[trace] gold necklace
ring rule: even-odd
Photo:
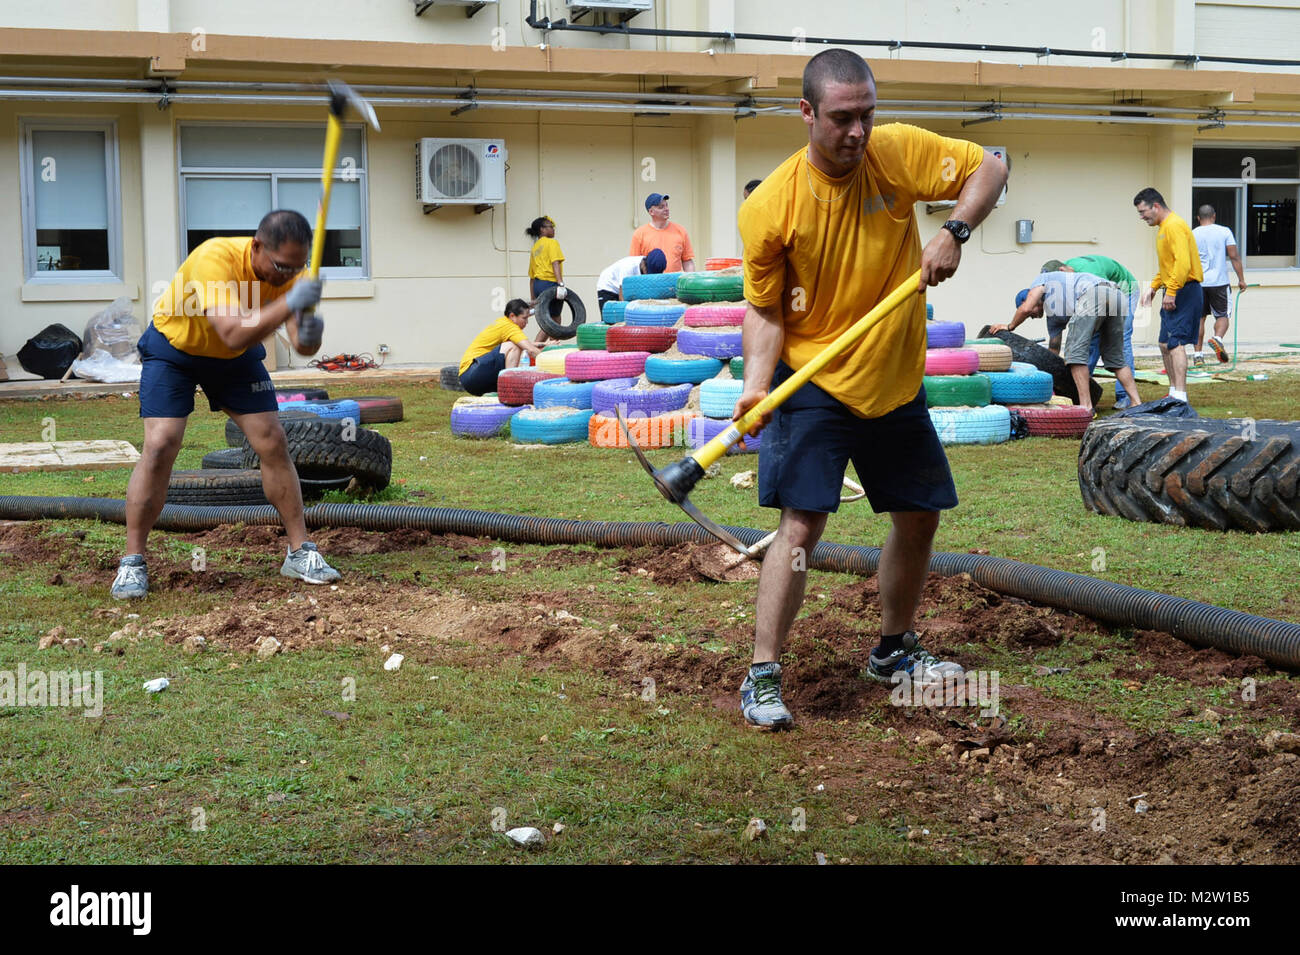
[[[809,188],[811,193],[816,200],[826,204],[830,204],[842,198],[852,188],[852,181],[845,185],[839,194],[830,199],[824,199],[817,194],[811,176],[811,159],[806,157],[806,163],[805,170]]]

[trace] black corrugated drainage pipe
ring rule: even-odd
[[[1167,632],[1191,644],[1259,657],[1276,666],[1300,670],[1300,626],[1082,575],[985,555],[934,553],[929,570],[945,577],[968,573],[975,582],[999,593],[1079,613],[1116,626]],[[454,533],[532,544],[586,544],[615,547],[717,542],[695,523],[621,522],[545,518],[448,508],[347,504],[318,504],[305,510],[307,527],[353,527],[370,530],[422,529],[441,534]],[[93,498],[0,496],[0,520],[93,519],[125,524],[125,502],[121,499]],[[167,505],[156,526],[161,530],[187,532],[206,530],[221,524],[279,525],[279,515],[271,506],[207,507]],[[810,555],[811,568],[869,576],[877,570],[880,548],[821,542]],[[761,530],[730,526],[726,528],[748,546],[767,536]]]

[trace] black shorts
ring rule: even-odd
[[[505,368],[506,360],[501,351],[501,345],[492,350],[475,358],[467,369],[459,376],[461,384],[470,395],[481,396],[497,390],[497,380],[499,375]]]
[[[1202,285],[1202,291],[1204,302],[1202,313],[1202,317],[1212,315],[1218,318],[1226,318],[1228,314],[1228,297],[1229,285],[1209,287]]]
[[[606,302],[611,301],[616,301],[620,300],[620,294],[617,292],[613,292],[606,290],[598,290],[597,297],[598,311],[603,315],[603,308]]]
[[[759,468],[759,500],[761,505],[831,514],[838,509],[846,466],[851,459],[874,512],[935,511],[956,507],[958,501],[948,462],[928,412],[924,387],[912,401],[878,418],[863,419],[811,381],[802,387],[774,412],[770,423],[762,432]],[[779,361],[771,383],[773,389],[794,372]]]
[[[1175,308],[1171,310],[1160,309],[1161,322],[1158,343],[1170,349],[1196,343],[1197,329],[1203,316],[1202,288],[1199,282],[1190,279],[1175,295]]]
[[[175,348],[151,322],[137,344],[141,355],[140,418],[184,418],[194,411],[195,385],[202,388],[212,411],[229,410],[238,414],[276,411],[278,406],[272,381],[263,362],[267,352],[262,344],[256,344],[240,355],[229,359],[191,355]]]

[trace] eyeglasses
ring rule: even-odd
[[[275,271],[281,274],[293,274],[299,272],[305,267],[305,263],[302,265],[294,265],[279,263],[268,255],[267,258]]]

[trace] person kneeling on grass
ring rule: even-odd
[[[195,385],[201,386],[213,411],[223,411],[235,421],[260,459],[265,496],[280,514],[290,545],[280,573],[316,585],[341,579],[307,538],[299,480],[279,418],[274,387],[263,361],[266,353],[261,342],[283,324],[296,351],[307,356],[320,349],[299,346],[299,315],[319,304],[322,281],[299,276],[307,263],[313,234],[306,218],[293,210],[275,210],[263,217],[253,237],[208,238],[184,260],[167,291],[155,302],[152,322],[137,344],[141,355],[140,415],[144,422],[144,446],[129,482],[127,497],[127,547],[110,592],[115,599],[141,598],[147,595],[146,540],[164,505],[172,468],[194,405]]]
[[[460,382],[469,394],[479,396],[496,391],[498,375],[505,369],[517,367],[524,350],[535,359],[541,352],[540,346],[528,339],[524,332],[531,310],[527,302],[521,299],[514,299],[507,303],[504,316],[498,319],[477,335],[462,357],[459,367]]]

